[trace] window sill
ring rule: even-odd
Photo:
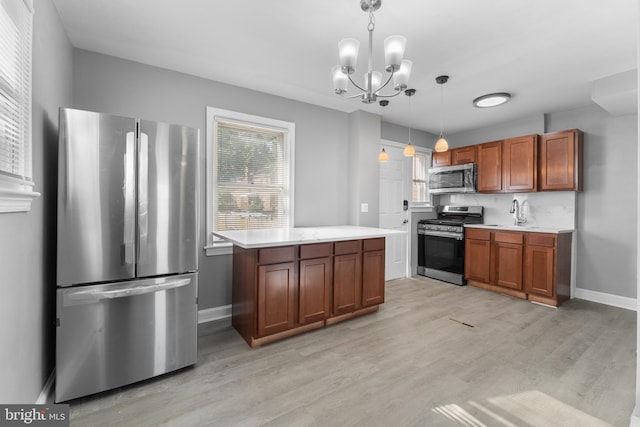
[[[32,201],[41,195],[40,193],[27,190],[9,189],[0,187],[0,213],[27,212],[31,210]]]
[[[211,244],[204,247],[205,252],[206,256],[210,256],[229,255],[233,253],[233,245],[230,243],[214,243],[216,244]]]

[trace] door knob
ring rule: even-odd
[[[403,224],[405,224],[409,222],[407,221],[409,220],[405,219],[403,220]]]

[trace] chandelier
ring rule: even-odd
[[[369,33],[368,42],[368,64],[367,71],[364,75],[364,81],[362,85],[357,84],[352,78],[357,62],[360,42],[356,39],[352,38],[343,39],[338,43],[340,64],[332,67],[334,90],[336,94],[350,98],[360,97],[363,103],[375,103],[378,97],[387,98],[396,96],[406,90],[412,67],[412,61],[403,59],[406,43],[406,38],[399,35],[388,36],[384,41],[385,70],[388,75],[382,84],[382,73],[373,70],[373,62],[372,58],[373,32],[375,28],[375,21],[373,12],[380,8],[383,0],[360,0],[361,9],[369,14],[369,23],[367,29]],[[353,95],[347,95],[349,81],[361,92]],[[393,91],[387,94],[380,93],[393,79]]]

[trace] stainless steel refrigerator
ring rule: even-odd
[[[57,239],[56,403],[118,387],[194,364],[197,356],[197,296],[199,131],[193,128],[85,111],[61,108],[59,119]]]

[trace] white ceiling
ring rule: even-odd
[[[438,134],[440,126],[440,86],[434,82],[436,76],[446,74],[451,78],[443,88],[444,103],[443,114],[445,134],[481,127],[530,115],[562,111],[589,105],[594,81],[637,68],[638,0],[384,0],[381,8],[375,13],[374,68],[382,71],[382,40],[390,34],[403,34],[408,40],[405,57],[415,62],[409,86],[418,89],[409,106],[408,98],[400,94],[384,111],[384,120]],[[73,46],[347,112],[361,109],[381,115],[382,107],[345,99],[333,94],[330,68],[338,62],[337,43],[341,38],[354,37],[361,41],[359,65],[354,78],[360,79],[366,68],[368,14],[361,11],[359,0],[273,0],[53,0]],[[475,109],[470,102],[475,98],[488,92],[512,92],[512,101],[494,109]]]

